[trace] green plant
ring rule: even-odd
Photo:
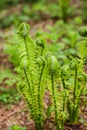
[[[70,123],[74,124],[78,123],[78,118],[80,106],[79,107],[80,103],[80,98],[86,85],[87,79],[87,75],[84,71],[84,65],[87,64],[86,62],[87,54],[87,42],[85,39],[85,41],[80,43],[79,46],[79,51],[78,55],[77,53],[78,57],[73,59],[68,65],[64,66],[63,67],[61,73],[62,71],[61,75],[63,87],[65,90],[65,95],[67,90],[68,93],[67,94],[67,111],[68,109]],[[86,27],[81,27],[79,31],[79,33],[80,35],[85,37],[87,36],[87,32]],[[66,89],[68,88],[69,90]]]
[[[30,3],[31,2],[32,3],[40,1],[38,0],[16,0],[14,1],[10,0],[6,0],[2,1],[2,0],[0,2],[0,9],[6,8],[10,6],[11,5],[16,5],[20,3],[21,2],[25,2],[26,4],[26,2]]]
[[[67,90],[67,111],[68,109],[70,123],[74,124],[78,123],[78,118],[80,106],[79,107],[80,103],[80,98],[82,94],[84,88],[86,84],[87,77],[82,71],[80,67],[81,67],[81,63],[80,65],[77,61],[72,61],[69,66],[65,67],[67,66],[64,66],[62,74],[62,80],[63,86],[65,90],[65,95]]]
[[[18,125],[13,125],[9,128],[7,129],[10,130],[26,130],[26,127],[22,127]]]
[[[40,30],[36,32],[36,40],[39,37],[44,37],[42,38],[46,40],[48,44],[47,44],[49,51],[51,51],[53,55],[55,55],[56,56],[58,60],[60,65],[61,65],[65,64],[69,62],[70,58],[69,56],[76,56],[77,50],[77,41],[79,41],[79,39],[80,39],[78,34],[75,30],[75,27],[77,30],[77,25],[74,25],[74,26],[71,24],[70,23],[66,24],[61,20],[58,20],[53,26],[47,25],[46,28],[48,31],[49,32],[45,32],[41,30]]]
[[[58,2],[61,9],[62,18],[64,21],[65,23],[67,20],[68,12],[69,10],[70,0],[59,0]]]
[[[13,74],[10,70],[6,70],[4,71],[0,71],[1,74],[0,79],[0,101],[7,105],[15,103],[15,104],[18,103],[19,99],[20,99],[20,95],[18,95],[17,91],[14,87],[13,89],[14,84],[17,82],[18,76],[17,78],[15,74]]]
[[[37,40],[33,41],[29,34],[28,35],[30,28],[27,24],[23,23],[19,26],[18,32],[19,42],[18,48],[19,48],[20,67],[19,65],[21,77],[18,84],[18,89],[21,94],[22,94],[28,105],[30,111],[31,117],[34,120],[36,127],[37,130],[41,130],[43,129],[44,121],[44,112],[43,99],[45,92],[46,88],[45,86],[47,85],[50,92],[50,95],[52,103],[50,107],[49,105],[47,110],[48,114],[48,117],[50,112],[54,112],[55,117],[56,129],[59,130],[63,130],[64,128],[64,122],[65,122],[67,118],[67,113],[65,112],[68,112],[70,123],[74,124],[78,123],[78,118],[80,106],[80,98],[82,94],[86,84],[87,80],[87,75],[84,71],[84,65],[86,64],[87,54],[87,41],[81,42],[79,45],[78,53],[76,53],[76,57],[69,56],[71,61],[70,61],[60,69],[58,62],[55,56],[53,56],[49,51],[48,53],[47,48],[43,38],[41,40],[41,36],[39,37],[38,35]],[[85,38],[87,35],[87,31],[86,27],[84,27],[79,30],[80,35],[84,36]],[[57,82],[62,84],[63,88],[59,89],[61,88],[55,87],[57,86]]]
[[[17,5],[16,4],[21,0],[10,1],[12,0],[6,0],[2,1],[2,0],[0,2],[0,9],[6,8],[9,4]]]
[[[43,40],[38,38],[36,41],[36,42],[32,40],[30,36],[28,36],[29,28],[30,27],[26,24],[24,23],[19,26],[18,35],[20,40],[19,47],[19,52],[21,73],[21,78],[18,84],[18,88],[20,92],[21,92],[27,103],[30,110],[31,116],[31,118],[35,121],[36,129],[39,130],[43,129],[44,119],[44,115],[43,97],[46,89],[46,85],[47,83],[49,87],[48,88],[50,91],[52,99],[53,110],[55,115],[55,121],[57,125],[57,128],[55,129],[63,130],[64,122],[66,118],[65,109],[63,109],[62,103],[62,95],[61,94],[57,94],[58,92],[57,88],[55,87],[56,79],[58,76],[58,69],[59,69],[57,60],[55,56],[53,56],[48,52],[47,51],[45,43]],[[61,95],[59,99],[59,96],[58,95]],[[59,102],[59,103],[57,102],[58,100]],[[61,102],[59,101],[60,100],[61,100]]]
[[[58,62],[56,58],[57,57],[50,55],[52,56],[48,56],[47,62],[48,70],[48,74],[50,77],[49,76],[50,80],[50,83],[51,81],[50,86],[51,86],[50,90],[52,98],[54,111],[55,115],[56,129],[57,130],[63,130],[64,128],[64,123],[67,117],[66,114],[66,112],[64,104],[65,102],[63,104],[63,102],[66,97],[64,95],[62,98],[63,92],[61,91],[62,94],[58,93],[58,88],[56,88],[56,84],[54,83],[58,82],[55,80],[58,79],[59,73],[58,75],[59,71],[59,67]]]
[[[30,109],[31,117],[35,122],[36,128],[39,130],[41,130],[43,127],[43,122],[44,118],[43,113],[43,104],[44,88],[44,80],[45,62],[44,57],[45,45],[44,41],[40,40],[39,40],[35,43],[28,34],[29,30],[29,26],[26,24],[24,23],[20,25],[18,32],[19,37],[20,41],[19,47],[20,63],[20,67],[21,67],[23,71],[22,70],[22,75],[23,75],[21,80],[18,85],[18,88],[20,92],[21,92],[27,103]],[[24,82],[23,80],[24,78]]]
[[[17,67],[19,64],[18,49],[18,43],[17,45],[18,38],[14,35],[15,36],[9,39],[6,39],[6,43],[4,47],[4,53],[9,55],[9,59],[8,60],[12,63],[14,67]]]
[[[48,64],[49,70],[51,81],[52,86],[51,91],[52,89],[52,95],[54,106],[55,116],[55,120],[57,124],[58,129],[59,129],[58,118],[57,104],[55,97],[56,98],[55,92],[54,88],[55,90],[54,83],[54,79],[55,75],[59,72],[57,72],[58,68],[58,64],[57,59],[53,56],[51,56],[48,60]]]
[[[13,104],[17,104],[19,102],[20,96],[21,95],[18,95],[17,91],[13,88],[5,89],[7,88],[1,87],[0,88],[0,102],[2,102],[7,105]]]
[[[83,1],[81,0],[82,6],[82,13],[81,11],[82,15],[82,18],[84,22],[87,22],[87,12],[86,14],[87,10],[87,2],[86,4],[87,1],[85,0]]]

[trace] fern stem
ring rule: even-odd
[[[42,46],[41,53],[40,55],[42,56],[43,54],[43,48]]]
[[[26,40],[26,37],[24,37],[24,41],[27,54],[28,59],[29,61],[29,53]]]
[[[56,128],[58,130],[60,130],[58,122],[58,117],[57,108],[55,95],[54,82],[54,78],[53,74],[51,74],[51,78],[52,88],[52,93],[54,105],[55,115],[55,121],[57,125]]]
[[[66,98],[66,87],[65,82],[61,71],[61,75],[62,83],[64,91],[63,104],[63,111],[65,111]]]
[[[75,65],[75,75],[74,82],[75,80],[74,85],[74,89],[73,98],[74,104],[75,102],[76,96],[76,92],[77,80],[77,67]]]
[[[63,101],[63,111],[65,111],[66,99],[66,90],[64,90],[64,94]]]
[[[38,105],[39,115],[39,119],[38,119],[40,123],[39,124],[39,125],[41,129],[42,119],[42,110],[41,112],[42,107],[41,96],[41,82],[42,78],[45,65],[44,61],[43,64],[40,75],[38,86]]]
[[[24,68],[24,72],[26,79],[29,89],[29,90],[31,94],[31,88],[29,80],[27,74],[25,66]]]
[[[75,114],[75,108],[76,110],[75,106],[76,108],[76,102],[77,94],[76,96],[77,92],[77,66],[75,64],[75,73],[74,82],[74,86],[73,99],[74,104],[73,109],[73,124],[75,122],[75,118],[77,118],[76,115],[78,114]]]

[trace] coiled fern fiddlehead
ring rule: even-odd
[[[87,26],[82,26],[81,28],[80,26],[79,33],[82,37],[87,37]]]

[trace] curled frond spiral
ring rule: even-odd
[[[75,69],[76,65],[76,61],[74,60],[72,60],[69,65],[69,66],[71,70]]]
[[[58,62],[55,56],[51,55],[53,56],[48,57],[48,68],[50,73],[54,75],[57,74],[58,70]]]
[[[68,65],[64,65],[61,69],[61,75],[63,79],[64,77],[64,79],[68,77],[69,77],[69,66]]]
[[[38,57],[36,61],[36,62],[39,66],[43,66],[44,63],[45,65],[45,59],[42,57]]]
[[[20,37],[27,37],[29,35],[30,27],[28,24],[24,23],[20,24],[20,25],[18,29],[18,32],[17,32]]]
[[[45,43],[42,39],[38,39],[37,41],[36,39],[36,45],[38,45],[40,47],[44,48],[45,47]]]
[[[82,26],[81,28],[80,26],[79,33],[82,37],[87,37],[87,26]]]

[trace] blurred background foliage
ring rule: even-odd
[[[35,21],[51,19],[57,20],[59,19],[63,19],[64,23],[65,22],[71,18],[75,17],[76,15],[81,16],[81,14],[83,19],[85,17],[86,7],[82,7],[87,5],[86,3],[85,5],[86,1],[86,0],[83,1],[85,2],[78,0],[79,1],[73,0],[13,0],[15,1],[9,0],[1,0],[0,3],[0,8],[1,12],[0,19],[0,27],[7,27],[13,24],[18,26],[21,22],[28,22],[33,20]]]

